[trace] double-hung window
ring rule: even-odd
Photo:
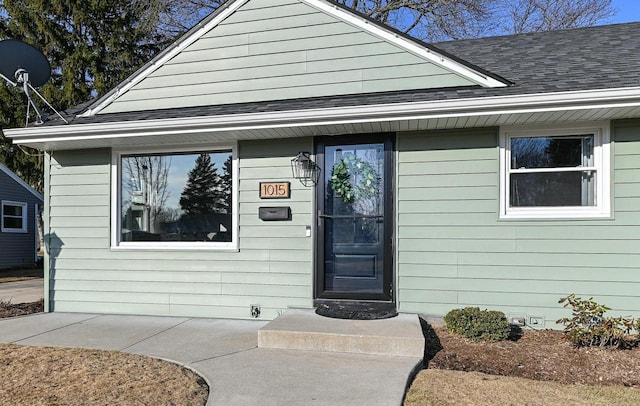
[[[116,152],[113,157],[115,190],[112,216],[113,220],[112,245],[122,248],[193,249],[235,249],[237,245],[237,169],[235,145],[227,148],[180,151],[168,151]]]
[[[609,176],[609,138],[607,125],[603,124],[599,126],[579,127],[556,129],[503,129],[501,137],[501,218],[549,218],[604,217],[610,215]]]
[[[1,206],[1,232],[27,233],[27,203],[8,201],[2,201]]]

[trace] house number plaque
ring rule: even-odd
[[[259,198],[264,199],[283,199],[290,198],[290,182],[260,182]]]

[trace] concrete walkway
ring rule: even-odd
[[[9,301],[13,304],[33,302],[38,300],[44,297],[44,279],[40,278],[32,279],[23,281],[0,283],[0,300]]]
[[[266,322],[233,320],[138,316],[94,315],[90,314],[48,313],[17,318],[0,320],[0,342],[24,345],[38,345],[115,350],[167,359],[194,369],[206,379],[210,386],[209,405],[401,405],[408,379],[422,360],[412,357],[398,357],[257,348],[258,331]]]

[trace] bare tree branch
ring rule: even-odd
[[[437,40],[465,38],[481,36],[484,30],[484,23],[489,17],[490,6],[494,0],[371,0],[365,1],[343,0],[337,0],[338,2],[356,10],[367,16],[392,26],[417,38],[433,41]]]
[[[591,26],[606,22],[615,15],[615,10],[612,6],[612,0],[502,0],[502,9],[506,11],[495,19],[500,22],[500,29],[510,33],[516,33],[546,31]]]
[[[429,41],[469,38],[502,34],[552,30],[595,25],[605,22],[616,13],[611,0],[334,0],[339,3],[417,38]],[[132,0],[133,4],[146,16],[150,24],[156,24],[158,34],[168,37],[173,37],[185,31],[228,0]]]

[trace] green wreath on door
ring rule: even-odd
[[[331,175],[331,187],[335,194],[341,198],[343,202],[349,204],[353,203],[357,200],[370,198],[377,195],[381,179],[378,173],[371,163],[358,157],[354,154],[350,154],[345,156],[333,167]]]

